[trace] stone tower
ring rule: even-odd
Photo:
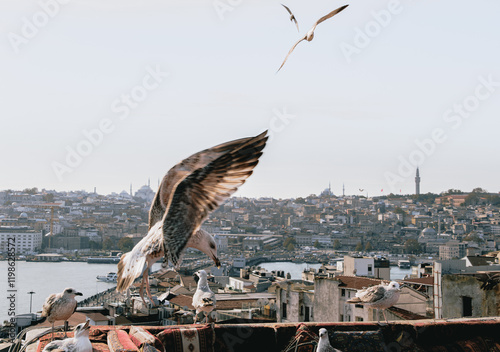
[[[416,173],[415,181],[416,189],[416,194],[417,196],[420,195],[420,180],[419,169],[417,166]]]

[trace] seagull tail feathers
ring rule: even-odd
[[[118,275],[116,291],[122,292],[129,288],[137,277],[139,277],[144,270],[144,266],[146,261],[146,256],[134,255],[132,251],[127,253],[123,254],[118,265],[118,270],[117,277]]]

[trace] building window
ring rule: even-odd
[[[363,320],[363,318],[361,317],[355,317],[355,321],[362,322]]]
[[[282,303],[282,318],[286,318],[287,316],[287,305],[286,303]]]
[[[472,299],[471,297],[463,296],[462,297],[463,313],[463,317],[468,317],[472,316]]]
[[[370,263],[368,266],[368,272],[371,273],[372,271],[372,266]]]
[[[301,305],[300,310],[300,315],[303,315],[304,313],[304,306]]]
[[[310,312],[310,308],[306,306],[305,309],[305,315],[304,320],[305,322],[309,322],[310,321],[309,316]]]
[[[344,321],[344,316],[342,313],[340,316],[340,320],[341,322]]]
[[[345,292],[346,294],[345,289],[342,289],[341,292],[341,296],[344,297],[345,297]]]
[[[363,309],[365,307],[363,305],[359,304],[355,304],[355,308],[359,308]]]

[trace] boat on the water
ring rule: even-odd
[[[116,283],[117,281],[117,274],[113,272],[109,272],[106,276],[101,276],[99,275],[96,277],[97,281],[109,282]]]
[[[398,263],[399,268],[404,269],[410,269],[411,265],[410,267],[410,261],[408,260],[399,260]]]

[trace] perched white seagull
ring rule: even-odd
[[[192,305],[196,310],[196,314],[194,320],[196,322],[199,313],[203,312],[208,323],[208,314],[214,310],[216,302],[215,294],[210,290],[207,279],[207,274],[205,270],[200,270],[194,274],[195,280],[197,280],[197,290],[193,296]]]
[[[63,340],[59,340],[53,341],[46,345],[42,352],[57,352],[61,351],[68,352],[92,352],[92,345],[89,339],[90,320],[87,320],[86,323],[82,323],[76,326],[74,330],[74,338],[67,338]]]
[[[75,296],[82,296],[82,293],[78,292],[72,288],[67,288],[61,293],[55,294],[51,294],[46,300],[42,308],[42,312],[41,316],[46,318],[52,325],[52,334],[54,330],[54,325],[55,321],[63,320],[67,321],[76,310],[77,305],[77,301],[75,300]]]
[[[325,328],[321,328],[319,331],[319,341],[316,350],[316,352],[341,352],[341,351],[332,347],[329,340],[328,332]]]
[[[152,304],[154,303],[150,290],[148,274],[150,269],[155,262],[164,256],[162,223],[160,220],[150,229],[148,233],[130,252],[123,254],[118,265],[118,270],[117,291],[122,292],[129,288],[136,278],[143,274],[140,289],[140,295],[144,303],[146,304],[144,297],[144,288],[146,289],[146,293]],[[191,237],[185,247],[195,248],[203,252],[213,259],[216,266],[220,267],[220,262],[217,256],[217,246],[211,234],[201,229]]]
[[[347,301],[347,303],[351,303],[360,304],[377,309],[377,320],[379,323],[379,314],[378,310],[381,309],[383,310],[383,314],[386,322],[388,322],[386,317],[385,310],[391,307],[398,302],[400,295],[400,284],[392,280],[387,286],[382,284],[374,286],[369,287],[358,291],[353,299]]]
[[[299,28],[298,22],[297,21],[294,15],[288,7],[283,4],[281,5],[287,10],[290,15],[290,21],[294,22],[296,26],[298,31],[300,31]]]
[[[324,21],[332,17],[340,12],[345,9],[348,5],[345,5],[341,7],[320,18],[320,19],[316,21],[313,27],[301,38],[294,44],[288,53],[283,62],[278,70],[279,71],[283,66],[287,60],[290,55],[298,44],[303,40],[312,41],[314,37],[314,31],[317,26],[318,25]]]

